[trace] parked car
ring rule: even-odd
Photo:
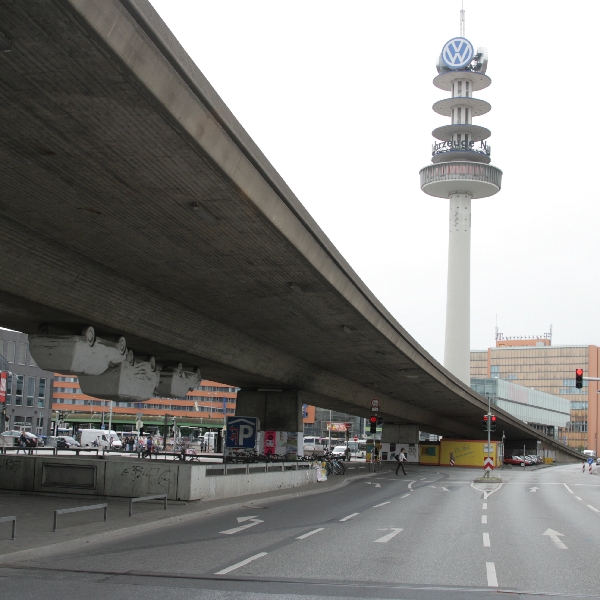
[[[527,464],[523,457],[515,456],[511,456],[513,457],[504,457],[503,462],[505,464],[513,465],[517,465],[523,467],[525,467]]]
[[[344,445],[337,445],[339,446],[335,446],[332,452],[332,456],[338,458],[345,458],[346,454],[346,446]]]
[[[60,436],[56,438],[56,449],[63,449],[76,448],[80,447],[80,443],[70,436]]]

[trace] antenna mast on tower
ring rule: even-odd
[[[461,3],[460,18],[460,35],[461,37],[465,37],[465,16],[464,3],[465,2]]]

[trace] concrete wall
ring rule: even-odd
[[[300,486],[317,481],[315,469],[288,470],[281,472],[277,467],[271,466],[272,470],[266,473],[261,469],[256,468],[249,473],[231,468],[234,473],[223,475],[221,468],[207,475],[207,465],[194,463],[180,463],[173,461],[147,460],[125,457],[98,459],[67,457],[53,457],[16,455],[12,456],[0,456],[0,489],[6,490],[101,496],[135,497],[166,493],[171,500],[208,500],[232,497]]]

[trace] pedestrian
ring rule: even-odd
[[[18,455],[19,453],[21,449],[21,447],[26,455],[26,452],[27,442],[23,430],[19,438],[19,444],[17,452]]]
[[[396,459],[398,461],[398,465],[396,471],[396,475],[398,475],[398,471],[401,467],[404,475],[406,475],[406,472],[404,468],[404,464],[403,463],[407,460],[404,452],[404,448],[401,448],[399,453],[397,454]]]

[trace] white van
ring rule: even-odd
[[[95,446],[108,449],[109,445],[114,449],[121,449],[123,445],[121,441],[117,435],[116,431],[112,430],[111,431],[98,429],[81,429],[77,431],[76,440],[84,447],[90,447]]]
[[[583,451],[584,455],[595,458],[596,456],[596,451],[594,450],[585,450]]]
[[[206,451],[215,451],[215,447],[216,439],[218,435],[218,432],[211,431],[206,433],[203,435]]]
[[[308,436],[303,438],[303,449],[305,454],[310,453],[320,453],[324,452],[325,448],[323,441],[320,437],[312,437]]]

